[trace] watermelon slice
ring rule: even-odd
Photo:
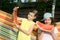
[[[13,21],[15,23],[18,25],[19,25],[19,23],[17,19],[17,13],[13,13],[14,18]]]
[[[40,28],[42,28],[46,30],[52,30],[53,26],[52,25],[44,24],[38,21],[37,24]]]
[[[19,10],[15,10],[13,14],[13,23],[14,23],[18,25],[20,25],[20,22],[18,22],[17,17],[17,11]]]

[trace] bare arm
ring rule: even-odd
[[[26,34],[29,35],[32,31],[34,27],[34,23],[29,29],[30,30],[26,30],[20,27],[18,26],[20,25],[16,25],[17,28]]]
[[[54,40],[58,40],[58,32],[57,28],[53,28],[55,29],[51,32],[51,34]]]
[[[23,21],[22,20],[25,18],[18,17],[17,16],[17,20]]]
[[[15,7],[13,10],[13,14],[16,14],[15,17],[17,14],[17,10],[18,12],[19,7]],[[17,17],[17,20],[21,20],[20,21],[24,18]]]
[[[39,35],[38,40],[42,40],[42,38],[44,34],[44,32],[41,32],[40,37]]]
[[[53,32],[51,32],[51,34],[54,40],[58,40],[58,38],[57,34],[56,34]]]

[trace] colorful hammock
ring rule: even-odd
[[[18,33],[14,31],[12,27],[13,27],[13,24],[12,15],[3,11],[0,10],[0,37],[2,37],[7,40],[9,39],[10,40],[16,40],[17,34]],[[1,38],[0,40],[2,40]]]

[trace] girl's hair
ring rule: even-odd
[[[50,17],[51,21],[51,24],[54,25],[55,23],[54,22],[54,18],[52,17]]]
[[[36,17],[38,12],[38,11],[34,9],[32,9],[28,11],[31,12],[35,14]]]
[[[55,21],[53,17],[50,17],[51,21],[51,24],[55,26],[54,27],[56,26]]]

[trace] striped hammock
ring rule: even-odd
[[[12,15],[3,11],[0,10],[0,37],[2,37],[7,40],[16,40],[17,34],[18,33],[14,31],[12,27],[13,27],[13,24]],[[2,40],[2,39],[1,38],[1,40]]]

